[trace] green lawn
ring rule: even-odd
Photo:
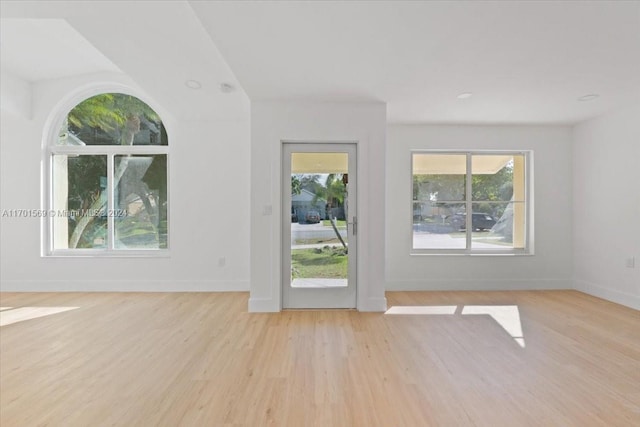
[[[333,247],[325,246],[324,248],[304,249],[296,249],[292,250],[292,272],[293,278],[347,278],[347,256],[343,247]]]
[[[344,220],[338,220],[337,219],[336,224],[339,229],[340,227],[345,228],[346,226],[346,221]],[[331,227],[331,221],[329,220],[322,220],[322,224],[327,227]]]

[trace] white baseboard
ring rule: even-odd
[[[574,289],[596,297],[600,298],[622,305],[638,310],[640,310],[640,296],[625,293],[603,287],[593,283],[578,279],[574,279]]]
[[[489,280],[485,279],[453,280],[434,280],[427,279],[421,280],[401,281],[387,280],[386,285],[386,291],[445,291],[449,290],[464,291],[527,290],[550,290],[573,289],[573,281],[566,279],[493,279]]]
[[[281,311],[281,308],[277,301],[271,298],[256,298],[250,297],[248,304],[248,311],[257,313],[262,312],[277,312]]]
[[[280,306],[272,298],[249,298],[248,311],[251,312],[276,312],[280,311]],[[358,311],[365,312],[384,312],[387,308],[387,302],[386,298],[369,298],[359,302]]]
[[[358,311],[365,312],[385,312],[387,309],[387,299],[383,297],[384,298],[365,298],[361,301],[359,301],[358,307]]]
[[[235,292],[244,292],[249,291],[249,281],[184,280],[48,280],[2,280],[0,284],[0,291],[5,292]]]

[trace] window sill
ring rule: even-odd
[[[110,251],[104,250],[80,249],[78,250],[58,250],[48,253],[42,255],[43,258],[171,258],[170,250],[166,249],[160,250],[114,250]]]
[[[429,252],[416,252],[412,251],[409,256],[446,256],[463,257],[467,256],[474,257],[480,257],[495,256],[499,257],[512,256],[532,256],[536,255],[532,252],[505,252],[507,251],[501,252],[443,252],[439,251]]]

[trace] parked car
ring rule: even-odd
[[[294,223],[298,222],[298,217],[297,213],[293,207],[292,206],[291,213],[291,222]]]
[[[485,213],[475,213],[475,211],[472,215],[472,228],[475,230],[489,230],[496,224],[496,220],[490,215]],[[466,229],[466,213],[458,213],[447,217],[446,220],[451,226],[457,229]]]
[[[321,218],[320,219],[320,215],[318,211],[308,211],[305,216],[305,222],[308,223],[319,223]]]

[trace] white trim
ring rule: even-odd
[[[49,148],[50,155],[61,155],[65,154],[78,155],[142,155],[165,154],[169,154],[169,147],[160,145],[146,146],[148,145],[133,146],[123,145],[88,145],[84,146],[53,146]]]
[[[626,306],[640,311],[640,296],[629,294],[615,290],[609,289],[594,283],[578,279],[574,279],[574,289],[595,297],[601,298],[611,302]]]
[[[557,279],[453,279],[449,280],[445,279],[424,279],[420,280],[387,281],[386,291],[448,291],[452,290],[459,291],[507,291],[511,290],[515,291],[532,290],[560,290],[573,289],[573,284],[571,280]]]
[[[150,257],[169,258],[171,257],[171,253],[170,249],[110,249],[98,248],[94,249],[86,248],[80,248],[76,249],[60,249],[52,250],[46,257],[59,257],[63,258],[68,257],[82,257],[97,258],[106,257],[115,258],[122,257],[126,258],[137,257]]]
[[[231,280],[2,280],[0,284],[0,291],[5,292],[249,292],[249,282],[244,280],[235,281]]]
[[[280,312],[281,308],[277,301],[271,298],[249,298],[248,305],[248,312]]]
[[[113,212],[115,204],[114,173],[115,161],[114,154],[107,155],[107,183],[106,187],[107,199],[107,212]],[[113,251],[115,247],[115,219],[113,215],[107,215],[107,252]]]
[[[363,298],[359,300],[357,310],[363,312],[384,312],[388,309],[386,296],[383,298]]]

